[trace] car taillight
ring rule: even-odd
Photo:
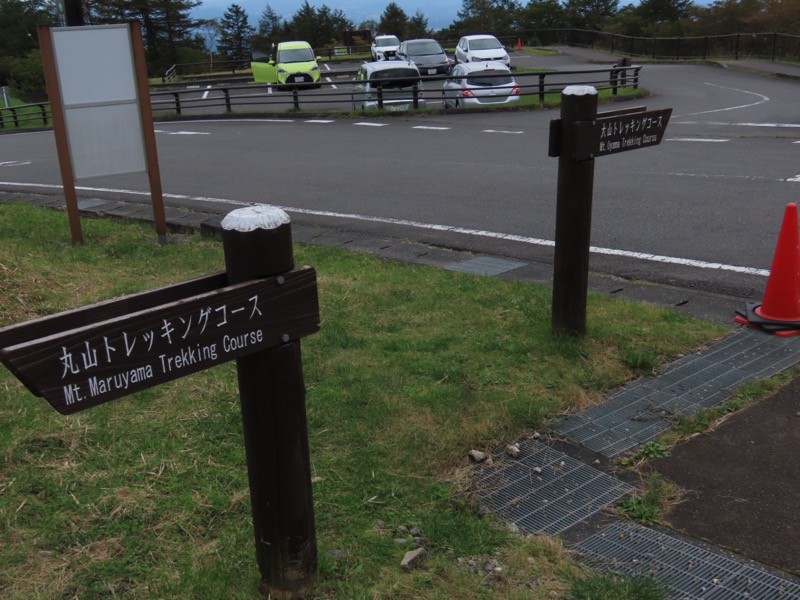
[[[519,95],[520,93],[519,87],[515,86],[511,89],[510,95]]]
[[[474,93],[469,89],[465,87],[461,87],[461,95],[464,97],[475,97]]]

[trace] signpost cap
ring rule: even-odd
[[[273,230],[283,225],[290,223],[290,217],[286,212],[279,208],[267,205],[255,205],[233,210],[225,216],[221,224],[223,230],[235,231],[243,233],[250,232],[259,229]]]
[[[564,88],[562,94],[568,96],[578,96],[593,95],[597,95],[597,90],[593,86],[585,85],[572,85]]]

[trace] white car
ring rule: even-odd
[[[397,36],[391,35],[378,35],[373,40],[371,47],[371,53],[374,61],[389,60],[394,59],[400,42]]]
[[[381,109],[389,111],[400,111],[425,107],[425,102],[422,83],[419,71],[413,64],[396,61],[365,62],[361,65],[354,81],[352,96],[352,105],[354,110],[360,110]]]
[[[489,35],[482,34],[478,35],[469,35],[461,38],[455,50],[455,63],[485,62],[490,61],[501,62],[507,66],[510,66],[510,57],[503,46],[496,37]]]

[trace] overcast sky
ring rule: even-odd
[[[275,13],[288,21],[302,4],[302,0],[203,0],[202,5],[192,13],[197,18],[219,18],[231,4],[237,4],[245,10],[250,24],[255,27],[265,7],[269,4]],[[434,30],[449,26],[457,17],[457,12],[463,7],[462,0],[394,0],[410,18],[419,9],[427,17],[429,26]],[[332,9],[340,9],[356,25],[368,19],[379,21],[381,15],[391,0],[308,0],[311,6],[318,8],[324,4]]]

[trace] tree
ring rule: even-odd
[[[0,57],[26,57],[29,51],[38,48],[37,33],[37,24],[43,24],[58,25],[55,15],[48,12],[46,3],[41,0],[30,1],[18,0],[0,0],[0,49]]]
[[[150,72],[162,72],[172,65],[180,62],[186,55],[186,50],[197,52],[202,49],[203,40],[194,35],[197,23],[191,16],[191,11],[201,4],[200,0],[84,0],[84,17],[87,24],[121,23],[130,20],[137,20],[142,24],[144,43]]]
[[[462,8],[457,14],[459,19],[451,25],[451,29],[458,35],[463,35],[469,33],[490,33],[500,36],[506,36],[513,35],[517,29],[517,18],[521,9],[515,0],[463,0]]]
[[[379,25],[379,29],[378,33],[383,34],[393,34],[402,39],[406,38],[406,28],[408,24],[408,15],[394,2],[390,2],[386,7],[380,18]]]
[[[594,30],[602,30],[604,23],[615,14],[618,6],[618,0],[566,0],[565,8],[573,27]]]
[[[255,32],[254,28],[249,25],[247,13],[238,4],[231,4],[224,14],[220,22],[220,36],[218,47],[219,54],[229,60],[242,60],[250,58],[251,50],[251,38]]]
[[[559,0],[530,0],[526,6],[520,10],[519,19],[519,25],[521,30],[542,29],[556,29],[568,27],[568,21],[565,9]]]
[[[316,10],[309,4],[308,0],[305,0],[286,25],[286,29],[289,36],[293,39],[307,41],[314,48],[318,47],[317,38],[318,23]]]
[[[216,50],[217,42],[221,33],[219,20],[214,19],[210,19],[206,20],[198,21],[198,28],[205,41],[205,45],[209,56],[210,70],[213,70],[213,59],[214,51]]]
[[[409,20],[406,26],[405,34],[409,39],[418,38],[425,38],[430,37],[430,33],[428,21],[424,14],[418,9],[415,13]]]

